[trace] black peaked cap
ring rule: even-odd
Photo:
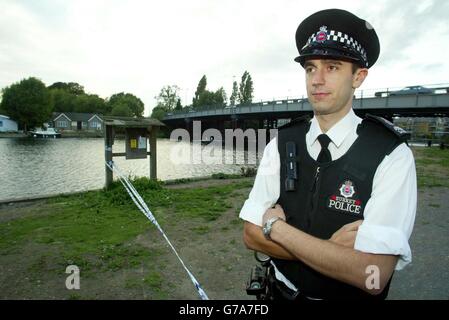
[[[296,32],[296,44],[300,55],[294,60],[304,66],[305,59],[309,57],[328,57],[351,61],[363,67],[368,68],[374,65],[378,58],[380,51],[380,45],[378,37],[374,29],[369,23],[362,19],[347,11],[339,9],[327,9],[313,14],[300,23]]]

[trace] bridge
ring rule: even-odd
[[[191,110],[166,114],[162,121],[170,128],[183,128],[191,132],[193,121],[201,121],[202,131],[211,128],[215,128],[222,132],[226,129],[233,129],[240,128],[244,130],[248,128],[261,129],[272,129],[302,115],[313,115],[312,107],[307,98],[288,98],[270,101],[261,101],[246,105],[229,106],[222,108],[206,107],[199,110]],[[430,89],[431,93],[418,92],[410,94],[403,94],[393,89],[356,91],[353,107],[356,114],[363,118],[368,113],[381,116],[393,122],[393,117],[449,117],[449,85],[435,85]]]

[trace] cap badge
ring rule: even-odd
[[[327,35],[328,37],[327,30],[327,26],[322,26],[321,28],[320,26],[320,31],[318,33],[316,37],[316,41],[320,43],[321,43],[327,40]]]
[[[341,195],[346,198],[352,197],[354,195],[355,191],[353,184],[350,180],[346,180],[343,185],[342,184],[339,190]]]

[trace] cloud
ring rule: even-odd
[[[298,53],[293,39],[298,24],[310,14],[322,9],[335,7],[334,1],[304,2],[293,0],[270,1],[266,0],[236,1],[201,0],[181,1],[96,0],[56,1],[52,0],[30,1],[2,0],[0,6],[0,88],[32,75],[40,78],[48,85],[57,81],[71,81],[81,83],[88,92],[96,93],[104,98],[121,91],[133,93],[144,101],[147,115],[155,103],[154,98],[164,85],[175,84],[180,87],[183,103],[190,103],[200,78],[206,73],[210,91],[223,86],[230,97],[234,76],[238,82],[245,69],[251,73],[255,87],[255,100],[262,100],[291,95],[299,96],[305,92],[302,68],[292,60]],[[445,53],[449,51],[447,16],[449,12],[449,1],[424,1],[417,4],[402,0],[384,1],[345,1],[341,6],[368,20],[376,28],[382,43],[381,56],[366,84],[374,88],[390,85],[406,86],[421,81],[440,82],[448,76]]]
[[[411,5],[410,1],[404,0],[384,0],[382,1],[377,1],[373,6],[361,8],[359,12],[370,22],[375,26],[381,42],[381,59],[378,61],[385,66],[392,66],[402,60],[416,60],[416,55],[424,57],[429,57],[429,52],[436,52],[439,56],[439,51],[444,47],[449,48],[447,43],[448,37],[449,26],[446,22],[449,11],[449,2],[442,0],[438,1],[434,0],[423,1],[418,4]],[[427,47],[430,41],[434,47]]]

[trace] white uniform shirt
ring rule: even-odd
[[[364,220],[357,233],[354,249],[367,253],[399,255],[399,259],[395,269],[401,271],[412,259],[411,250],[408,242],[413,228],[416,213],[417,193],[416,172],[413,154],[406,144],[402,143],[389,155],[385,157],[376,170],[373,181],[372,194],[366,205],[364,213]],[[276,137],[267,145],[260,163],[254,185],[240,212],[240,218],[262,227],[262,217],[266,210],[278,201],[280,190],[280,160]],[[362,121],[352,110],[326,133],[332,141],[328,147],[333,161],[345,154],[357,138],[356,128]],[[307,150],[311,157],[316,160],[321,149],[320,142],[316,139],[322,132],[318,122],[315,117],[311,121],[310,129],[306,136]],[[284,282],[293,289],[291,284],[276,268],[276,277]]]

